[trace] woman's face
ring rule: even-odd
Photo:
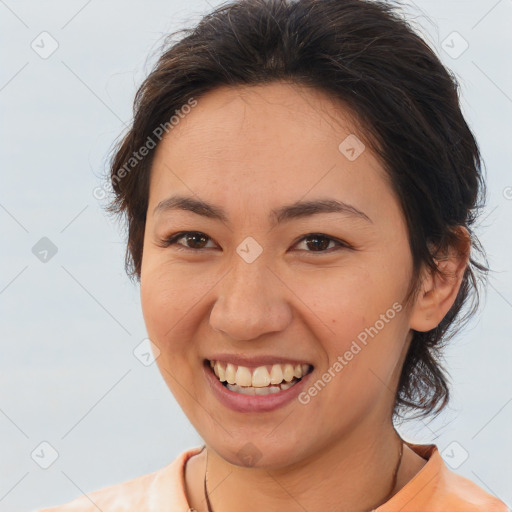
[[[208,445],[229,462],[240,465],[279,467],[299,461],[329,448],[340,439],[375,436],[380,428],[389,427],[398,377],[409,338],[411,312],[403,304],[411,278],[412,261],[404,218],[379,162],[355,137],[361,138],[342,107],[320,93],[279,82],[255,87],[220,88],[204,96],[158,145],[152,169],[141,273],[141,300],[148,335],[161,353],[156,360],[164,379],[192,424]],[[230,390],[214,375],[209,361],[219,361],[219,376],[258,388],[255,396]],[[285,391],[277,383],[292,377],[286,364],[313,370]],[[211,205],[202,205],[169,200],[178,195]],[[164,241],[186,231],[197,232],[168,244]],[[351,205],[334,212],[333,203]],[[275,392],[269,393],[268,379],[272,379]]]

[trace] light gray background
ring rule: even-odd
[[[105,215],[91,191],[102,182],[108,149],[130,119],[133,95],[155,58],[146,59],[168,31],[193,24],[220,2],[212,0],[135,1],[0,1],[0,43],[1,163],[0,214],[2,246],[0,256],[1,355],[0,360],[0,511],[27,511],[68,501],[86,492],[153,471],[171,462],[178,453],[202,442],[175,402],[154,364],[146,367],[132,353],[145,336],[138,291],[123,272],[124,240],[120,227]],[[510,68],[512,0],[482,0],[476,1],[419,0],[406,11],[460,81],[464,112],[478,139],[486,163],[489,191],[488,205],[479,234],[495,270],[481,315],[449,347],[447,359],[453,382],[452,407],[433,423],[415,422],[399,429],[407,440],[422,443],[435,442],[456,470],[511,505],[512,501],[511,429],[512,421],[511,342],[512,292],[511,259],[512,239],[511,110],[512,84]],[[43,30],[49,32],[60,47],[44,60],[30,46]],[[44,264],[31,251],[42,237],[48,237],[59,251]],[[57,460],[46,470],[40,467],[52,454],[41,442],[49,442],[58,452]],[[465,42],[452,32],[456,31],[470,46],[457,58]]]

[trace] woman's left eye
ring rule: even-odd
[[[181,232],[171,236],[161,241],[161,247],[167,247],[173,245],[180,246],[177,250],[183,250],[200,251],[206,248],[212,248],[204,246],[212,240],[209,236],[201,232],[189,231],[187,232]],[[305,250],[305,252],[314,252],[319,253],[334,252],[332,250],[347,249],[351,246],[345,242],[341,241],[320,233],[312,233],[302,237],[298,242],[294,244],[294,247],[300,243],[305,243],[306,247],[313,250]],[[335,246],[328,249],[332,242]],[[183,239],[186,243],[178,243]],[[188,246],[189,243],[192,243],[193,247]]]
[[[335,239],[326,235],[320,234],[309,234],[298,241],[300,242],[304,241],[307,247],[311,248],[312,247],[316,248],[312,251],[305,251],[308,252],[332,252],[331,250],[327,251],[326,250],[329,246],[332,243],[336,244],[335,247],[331,247],[331,249],[338,250],[341,248],[349,248],[348,244],[340,240]]]

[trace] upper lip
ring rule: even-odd
[[[253,367],[263,366],[277,364],[293,364],[291,365],[306,364],[312,366],[311,362],[301,359],[295,359],[279,356],[265,355],[250,357],[239,354],[215,354],[206,358],[210,361],[216,361],[233,364],[238,366]]]

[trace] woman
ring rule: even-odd
[[[456,83],[429,48],[387,4],[358,0],[237,1],[217,9],[180,40],[169,45],[136,95],[134,123],[113,154],[111,176],[115,197],[109,211],[125,215],[128,222],[127,270],[140,284],[144,318],[162,376],[206,445],[186,450],[169,465],[153,473],[94,492],[48,511],[164,511],[231,512],[236,510],[339,511],[506,511],[506,505],[472,482],[448,469],[435,446],[405,443],[393,427],[393,420],[414,413],[420,417],[440,413],[450,398],[445,375],[438,361],[441,347],[461,324],[460,313],[487,268],[471,256],[480,247],[471,229],[484,190],[478,146],[460,111]]]

